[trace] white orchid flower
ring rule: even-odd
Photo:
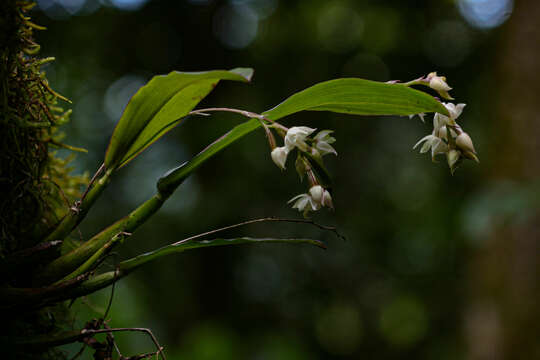
[[[300,150],[305,152],[310,148],[305,141],[306,138],[316,130],[316,129],[311,128],[303,126],[298,127],[291,127],[287,132],[285,139],[285,145],[289,151],[294,149],[296,146]]]
[[[442,104],[446,107],[450,114],[450,118],[453,120],[456,120],[461,114],[466,104],[462,103],[456,105],[452,103],[444,103]]]
[[[424,153],[431,150],[433,160],[436,154],[446,153],[448,150],[448,145],[440,138],[436,136],[431,134],[426,136],[418,141],[414,146],[413,149],[417,148],[423,141],[424,143],[420,149],[420,153]]]
[[[435,133],[438,133],[441,127],[448,125],[454,125],[456,120],[461,114],[466,104],[462,103],[456,105],[452,103],[441,103],[445,106],[449,113],[450,117],[439,113],[435,113],[434,117],[433,122]]]
[[[330,144],[335,143],[336,139],[330,135],[334,131],[330,130],[323,130],[318,133],[314,138],[314,145],[315,149],[319,151],[319,153],[323,156],[331,153],[337,156],[337,152]]]
[[[281,147],[277,147],[272,150],[271,155],[273,161],[277,166],[283,170],[285,169],[285,165],[289,151],[289,149],[285,146]]]
[[[328,190],[324,189],[323,187],[319,185],[315,185],[310,188],[309,193],[311,197],[314,202],[322,207],[326,206],[333,209],[332,197],[331,196]]]
[[[441,97],[442,97],[449,100],[453,100],[453,98],[449,95],[448,91],[452,89],[446,82],[446,77],[442,76],[437,76],[437,72],[433,72],[429,74],[428,73],[427,79],[429,82],[429,87],[437,91]]]
[[[292,208],[298,209],[298,211],[303,212],[305,216],[310,211],[315,211],[319,209],[320,209],[320,205],[314,201],[310,194],[305,193],[296,196],[289,200],[288,203],[290,203],[294,202]]]
[[[308,193],[301,194],[296,196],[287,202],[290,203],[294,202],[293,207],[304,213],[304,217],[310,211],[316,211],[323,207],[327,207],[333,209],[332,198],[328,190],[324,189],[321,185],[315,185],[310,188]]]

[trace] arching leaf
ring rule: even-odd
[[[427,93],[399,84],[391,84],[355,78],[345,78],[322,82],[297,93],[291,96],[275,107],[262,114],[270,119],[276,120],[300,111],[330,111],[334,112],[361,115],[409,115],[427,112],[438,112],[448,115],[446,108],[438,101]]]
[[[115,168],[123,166],[180,122],[207,94],[211,92],[220,80],[230,80],[246,82],[251,80],[253,70],[248,68],[239,68],[228,71],[188,72],[172,72],[167,75],[155,76],[132,97],[114,131],[109,144],[105,158],[105,168]]]

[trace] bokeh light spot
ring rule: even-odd
[[[350,304],[335,304],[325,309],[317,320],[316,327],[316,334],[319,341],[324,348],[329,352],[336,355],[351,355],[358,347],[363,331],[362,324],[358,309]]]
[[[149,0],[110,0],[113,5],[114,6],[122,10],[133,11],[137,10],[143,7],[148,1]]]
[[[342,4],[336,4],[332,3],[321,10],[318,20],[318,32],[319,38],[324,47],[333,52],[339,53],[349,51],[357,47],[361,40],[364,28],[364,24],[359,14],[349,7]]]
[[[511,14],[513,9],[513,0],[460,0],[458,3],[458,7],[463,17],[473,26],[480,28],[493,28],[499,26],[507,20]]]
[[[215,36],[228,48],[237,49],[245,48],[255,40],[258,32],[258,15],[252,9],[247,6],[240,5],[238,6],[224,6],[219,9],[214,16],[213,27]]]
[[[231,3],[236,6],[243,6],[247,7],[257,14],[259,19],[264,19],[268,17],[276,10],[277,6],[277,0],[230,0]]]
[[[408,296],[400,296],[384,306],[381,312],[379,327],[382,335],[390,344],[401,347],[405,347],[413,345],[423,339],[427,332],[428,326],[428,319],[425,307],[416,298]]]

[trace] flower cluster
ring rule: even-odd
[[[317,173],[313,168],[313,164],[318,164],[319,169],[324,170],[322,156],[329,154],[337,155],[336,151],[331,144],[335,142],[335,138],[331,136],[332,130],[322,130],[312,137],[310,136],[317,130],[304,126],[288,128],[284,136],[284,146],[274,148],[271,152],[271,157],[274,162],[280,169],[284,170],[289,153],[295,149],[299,150],[296,162],[296,170],[302,180],[306,175],[311,186],[308,193],[298,195],[290,200],[289,203],[293,203],[293,208],[297,209],[306,216],[311,211],[316,211],[323,207],[333,208],[332,198],[329,191],[321,186]]]
[[[452,103],[443,103],[447,110],[450,116],[443,115],[436,112],[433,119],[433,130],[431,134],[426,136],[421,139],[414,145],[413,149],[417,148],[421,144],[423,144],[419,151],[423,153],[431,151],[432,160],[435,161],[435,156],[439,154],[446,154],[448,165],[453,173],[464,157],[479,162],[472,140],[468,134],[461,129],[456,120],[461,114],[466,104],[461,103],[456,105]]]
[[[275,122],[263,123],[272,150],[271,155],[272,160],[281,170],[285,170],[288,156],[293,150],[297,150],[297,156],[295,167],[302,181],[306,176],[310,186],[308,192],[293,197],[288,203],[293,203],[292,207],[307,216],[310,211],[316,211],[324,207],[333,209],[332,197],[329,191],[327,183],[329,178],[323,165],[323,156],[330,154],[338,155],[332,145],[336,140],[332,135],[332,130],[323,130],[314,135],[316,129],[304,126],[293,127],[289,129]],[[413,147],[415,149],[421,145],[420,149],[421,153],[431,152],[432,161],[438,154],[445,154],[452,173],[464,159],[469,159],[479,162],[472,140],[468,134],[458,125],[457,120],[466,105],[462,103],[456,104],[450,103],[441,103],[446,109],[445,114],[435,113],[433,120],[433,132],[419,140]],[[435,71],[427,75],[402,84],[406,86],[420,85],[428,87],[436,91],[442,99],[454,100],[448,92],[453,89],[448,85],[444,76],[439,76]],[[274,137],[269,129],[273,129],[283,137],[283,146],[277,147]],[[423,122],[426,114],[421,113],[408,116],[418,115]],[[400,82],[396,80],[388,82],[394,84]]]

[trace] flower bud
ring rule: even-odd
[[[442,76],[437,76],[437,72],[431,72],[427,77],[428,82],[429,80],[429,87],[437,91],[441,97],[442,97],[449,100],[453,100],[453,98],[449,95],[448,91],[452,89],[446,82],[446,77]]]
[[[456,139],[456,144],[460,149],[474,153],[476,153],[472,140],[468,134],[464,132],[462,132]]]
[[[447,157],[448,165],[450,167],[452,174],[457,167],[459,159],[460,161],[461,152],[455,149],[452,149],[447,152]]]
[[[285,147],[277,147],[273,149],[271,153],[271,157],[273,161],[277,166],[283,170],[285,169],[285,164],[289,150]]]
[[[441,77],[436,75],[436,73],[432,73],[429,75],[434,74],[431,78],[429,82],[429,86],[433,89],[437,91],[448,91],[452,89],[446,82],[446,78],[443,76]]]

